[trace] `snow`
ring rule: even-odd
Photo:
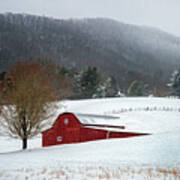
[[[117,125],[122,125],[122,122],[121,122],[119,117],[103,115],[91,114],[80,114],[76,113],[78,114],[75,113],[75,115],[82,124],[91,125],[115,125],[119,126]]]
[[[75,101],[70,101],[68,111],[72,112],[87,113],[97,113],[97,108],[99,114],[104,115],[113,115],[121,117],[117,121],[113,120],[109,121],[108,125],[119,125],[119,126],[123,125],[127,128],[120,131],[131,132],[144,133],[148,133],[152,134],[161,133],[173,131],[178,131],[180,128],[179,118],[180,112],[180,103],[179,99],[155,98],[150,97],[148,98],[120,98],[98,99],[93,100]],[[171,119],[171,124],[170,122]]]
[[[179,116],[180,100],[176,99],[156,98],[121,98],[99,99],[90,100],[68,101],[63,102],[63,108],[57,110],[57,114],[65,111],[77,113],[81,113],[107,115],[120,117],[119,121],[125,123],[129,131],[149,132],[153,135],[121,139],[113,139],[97,141],[93,141],[84,143],[54,146],[43,148],[41,146],[41,136],[29,141],[29,150],[21,151],[21,141],[12,139],[6,137],[0,136],[0,180],[10,180],[15,179],[19,180],[28,179],[32,180],[57,179],[73,179],[77,180],[92,179],[118,179],[129,180],[133,179],[137,180],[154,179],[152,180],[167,179],[180,179],[180,121]]]

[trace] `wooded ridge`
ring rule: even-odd
[[[162,90],[166,90],[166,84],[169,80],[170,74],[176,69],[180,67],[180,38],[174,36],[154,28],[130,25],[109,19],[98,18],[96,19],[83,19],[79,20],[75,19],[65,20],[59,20],[51,18],[22,14],[14,14],[9,13],[5,14],[0,14],[0,69],[2,70],[6,69],[19,60],[30,60],[31,58],[38,57],[50,59],[66,67],[74,67],[78,69],[82,69],[88,66],[96,66],[102,74],[113,75],[118,81],[122,87],[128,87],[133,80],[141,80],[148,84],[153,88],[157,87]]]

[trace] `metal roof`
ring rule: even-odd
[[[97,125],[101,126],[99,125],[112,126],[123,126],[122,121],[121,123],[120,117],[113,116],[103,115],[93,114],[89,114],[75,113],[75,115],[82,124],[87,125]]]

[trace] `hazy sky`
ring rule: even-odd
[[[27,13],[31,14],[42,15],[59,18],[72,18],[95,17],[105,17],[112,18],[118,20],[122,22],[133,24],[153,26],[174,34],[180,37],[180,0],[0,0],[0,13],[8,12],[21,13]]]

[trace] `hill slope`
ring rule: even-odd
[[[50,18],[18,14],[0,14],[0,69],[7,68],[17,60],[22,59],[28,59],[32,57],[46,57],[66,66],[70,66],[79,68],[83,68],[87,66],[97,66],[101,72],[115,76],[123,86],[127,86],[132,80],[136,79],[143,80],[152,85],[156,86],[164,84],[172,71],[176,68],[180,66],[180,39],[177,38],[171,35],[152,28],[129,25],[108,19],[94,19],[72,20],[58,20]]]
[[[93,141],[85,143],[70,144],[41,148],[41,138],[34,139],[29,141],[30,149],[25,151],[17,150],[21,148],[20,140],[15,140],[0,136],[0,142],[1,146],[0,153],[0,157],[1,161],[0,166],[0,179],[7,180],[16,178],[18,180],[30,179],[34,180],[55,179],[85,179],[89,180],[100,179],[125,179],[136,180],[155,179],[159,180],[166,179],[179,179],[180,175],[180,148],[179,144],[180,136],[179,129],[180,131],[179,115],[180,111],[180,100],[160,98],[111,98],[107,99],[86,100],[74,101],[65,101],[64,105],[67,109],[58,109],[58,111],[67,111],[102,114],[108,113],[112,115],[120,116],[120,120],[131,123],[129,125],[137,124],[141,130],[148,128],[154,131],[153,135],[129,138]],[[114,113],[121,108],[132,108],[133,111],[117,113]],[[149,111],[141,109],[149,107]],[[163,107],[167,108],[169,110],[163,111]],[[156,132],[157,129],[161,129],[161,131]]]

